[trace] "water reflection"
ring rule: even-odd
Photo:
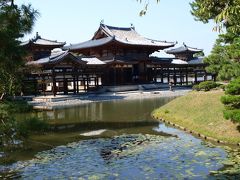
[[[126,100],[119,101],[103,102],[99,102],[87,104],[80,106],[64,109],[59,109],[52,111],[46,111],[37,113],[39,118],[47,119],[50,123],[55,124],[75,123],[94,122],[135,122],[148,121],[152,121],[150,114],[152,110],[168,102],[174,98],[174,97],[170,98],[147,99],[133,100],[130,101]]]

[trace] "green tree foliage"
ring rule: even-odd
[[[229,83],[229,85],[227,85],[225,89],[225,93],[226,95],[221,98],[222,103],[225,105],[224,117],[227,119],[231,119],[232,121],[240,123],[240,77],[237,78]]]
[[[226,30],[228,33],[228,37],[233,36],[231,37],[235,37],[240,34],[240,15],[239,17],[240,11],[240,1],[238,0],[196,0],[191,3],[190,4],[192,9],[192,13],[196,18],[196,20],[201,21],[207,24],[210,20],[214,20],[216,24],[215,30],[221,31],[223,27],[227,29]]]
[[[216,25],[215,29],[222,33],[217,40],[213,49],[210,56],[205,59],[205,62],[209,64],[207,71],[217,75],[220,80],[230,80],[239,76],[240,76],[240,40],[239,36],[240,34],[240,0],[222,0],[218,1],[206,0],[196,0],[191,3],[192,13],[195,17],[195,19],[202,22],[207,23],[211,20],[215,21]]]
[[[0,91],[2,99],[4,94],[13,95],[21,90],[21,69],[24,64],[23,59],[25,53],[23,49],[20,45],[19,38],[23,37],[27,33],[31,32],[33,26],[37,16],[38,12],[31,7],[31,5],[23,5],[19,6],[15,5],[13,0],[0,0],[0,41]]]
[[[240,38],[235,38],[233,42],[231,44],[227,44],[223,42],[225,40],[221,38],[217,39],[217,40],[211,53],[209,56],[205,58],[205,62],[210,65],[205,69],[210,73],[217,74],[219,79],[222,80],[230,80],[233,78],[239,77],[240,75]]]

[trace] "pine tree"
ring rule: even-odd
[[[0,0],[0,49],[0,98],[2,99],[4,95],[14,95],[21,91],[21,69],[24,64],[23,58],[25,54],[23,49],[20,44],[19,38],[23,37],[27,33],[31,32],[35,21],[38,14],[39,13],[30,6],[32,5],[24,5],[18,6],[14,4],[14,0]]]

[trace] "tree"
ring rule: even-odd
[[[235,38],[232,44],[228,44],[224,43],[224,39],[220,38],[218,39],[217,39],[213,49],[211,53],[208,57],[206,57],[204,61],[208,64],[210,65],[205,69],[209,72],[218,75],[218,79],[221,80],[230,80],[234,78],[236,78],[240,76],[240,38]]]
[[[239,77],[232,81],[231,81],[229,85],[227,85],[225,92],[226,95],[221,98],[222,103],[225,105],[224,117],[227,119],[231,119],[233,122],[237,122],[240,123],[240,77]]]
[[[228,35],[227,36],[226,38],[230,43],[235,37],[239,36],[240,32],[240,1],[238,0],[218,0],[220,1],[213,0],[215,1],[209,0],[196,0],[191,3],[190,3],[192,10],[191,12],[193,16],[194,15],[196,20],[201,21],[204,23],[207,23],[211,20],[215,21],[216,25],[215,30],[222,31],[224,27]]]
[[[23,49],[20,44],[19,38],[23,37],[27,33],[31,32],[35,21],[37,16],[38,16],[38,12],[31,7],[31,5],[21,5],[20,7],[14,4],[14,0],[0,0],[0,23],[1,21],[0,30],[0,40],[1,38],[0,45],[0,94],[1,92],[0,98],[2,99],[5,94],[10,95],[15,95],[15,93],[19,92],[21,88],[21,69],[24,64],[23,58],[25,54]]]

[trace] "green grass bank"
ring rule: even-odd
[[[224,105],[220,101],[220,97],[225,93],[221,90],[215,90],[213,91],[205,92],[199,91],[201,92],[190,92],[186,95],[175,99],[167,104],[155,110],[152,114],[152,116],[158,119],[164,119],[180,126],[187,128],[187,129],[203,135],[209,137],[220,140],[220,141],[224,141],[230,144],[235,144],[240,143],[240,131],[237,129],[239,124],[235,124],[229,120],[224,119],[223,114]]]

